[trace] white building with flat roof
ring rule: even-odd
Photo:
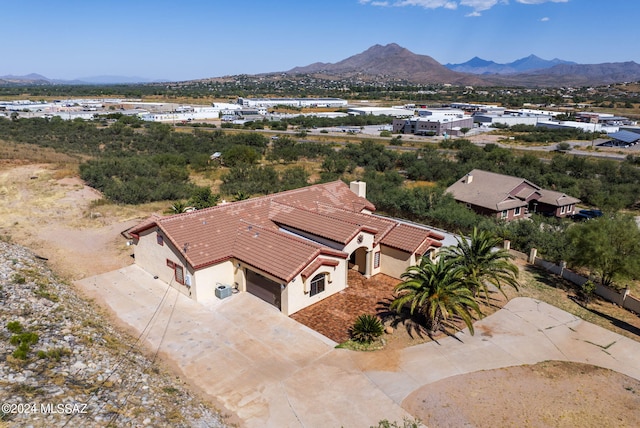
[[[377,107],[353,107],[348,109],[348,113],[352,115],[369,115],[380,116],[384,115],[396,117],[410,117],[414,115],[414,110],[412,109],[397,108]]]
[[[301,108],[308,107],[323,107],[340,108],[347,107],[348,103],[346,100],[337,98],[244,98],[240,97],[237,101],[238,104],[245,107],[274,107],[278,105],[289,106]]]

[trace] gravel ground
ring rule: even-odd
[[[225,427],[225,420],[219,413],[191,394],[183,383],[163,369],[152,355],[145,355],[133,340],[114,329],[91,303],[80,299],[71,287],[58,279],[44,263],[25,248],[0,241],[0,405],[0,426],[45,427],[80,426],[84,427],[127,426]]]

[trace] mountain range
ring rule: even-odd
[[[363,80],[399,80],[419,84],[427,84],[431,83],[486,86],[567,86],[600,85],[640,81],[640,65],[632,61],[617,63],[587,64],[578,64],[557,59],[546,61],[534,55],[503,65],[481,59],[477,57],[463,64],[451,64],[444,66],[429,56],[416,54],[392,42],[386,46],[376,45],[361,53],[352,56],[336,63],[315,63],[302,67],[296,67],[285,73],[290,75],[309,74],[323,78],[359,78]],[[464,72],[453,70],[458,67],[465,70]]]
[[[529,72],[535,70],[547,69],[560,64],[576,65],[576,63],[555,58],[551,60],[546,60],[534,55],[516,60],[512,62],[504,64],[497,63],[493,61],[483,59],[476,56],[467,62],[459,64],[447,64],[444,66],[451,70],[459,72],[477,74],[512,74]]]
[[[155,81],[141,77],[105,75],[97,76],[83,77],[71,80],[51,79],[36,73],[20,76],[10,75],[0,76],[0,85],[43,85],[54,84],[77,85],[100,85],[123,84],[150,83]]]
[[[428,55],[416,54],[392,42],[386,45],[375,45],[364,51],[336,63],[326,63],[318,62],[305,66],[299,66],[284,72],[276,72],[259,74],[264,78],[282,79],[283,77],[294,78],[309,75],[317,79],[388,83],[397,82],[415,84],[444,84],[482,86],[526,86],[530,87],[591,86],[640,81],[640,65],[632,61],[613,63],[591,64],[579,64],[558,59],[545,60],[533,55],[505,64],[501,64],[476,57],[464,63],[443,65]],[[71,81],[52,80],[38,74],[31,74],[26,76],[0,76],[0,85],[93,84],[102,84],[153,83],[145,79],[137,77],[107,76],[88,77]]]

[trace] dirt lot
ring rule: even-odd
[[[131,252],[120,232],[139,222],[138,214],[129,209],[107,206],[92,208],[91,202],[102,198],[98,192],[84,185],[80,179],[69,175],[71,171],[58,169],[46,164],[28,165],[2,164],[0,168],[0,236],[31,249],[39,256],[46,258],[57,273],[68,280],[74,280],[112,270],[132,262],[130,256]]]
[[[640,381],[606,369],[583,364],[554,361],[525,366],[478,372],[450,378],[422,387],[404,400],[403,407],[430,427],[580,427],[640,427]]]
[[[539,365],[482,372],[446,379],[418,390],[405,401],[405,407],[432,426],[640,426],[639,406],[640,382],[610,371],[581,365],[547,363]],[[151,212],[163,210],[161,204],[133,208],[96,204],[99,194],[86,186],[68,170],[62,170],[47,164],[22,164],[14,162],[0,164],[0,237],[28,247],[48,259],[53,269],[66,279],[73,280],[108,271],[131,263],[131,250],[120,233]],[[380,353],[380,360],[393,361],[392,354],[398,351],[392,348]]]

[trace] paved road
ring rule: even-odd
[[[334,348],[335,343],[294,321],[252,295],[240,293],[205,307],[190,300],[134,265],[76,282],[80,287],[109,309],[137,335],[142,335],[144,345],[154,352],[159,348],[162,355],[187,381],[235,414],[249,427],[368,427],[383,419],[399,421],[408,416],[402,407],[403,400],[412,392],[426,384],[451,376],[476,371],[550,360],[565,360],[587,363],[609,368],[640,379],[640,343],[593,325],[550,305],[527,298],[515,298],[500,311],[475,324],[477,335],[471,336],[465,331],[444,339],[389,353],[358,353]]]

